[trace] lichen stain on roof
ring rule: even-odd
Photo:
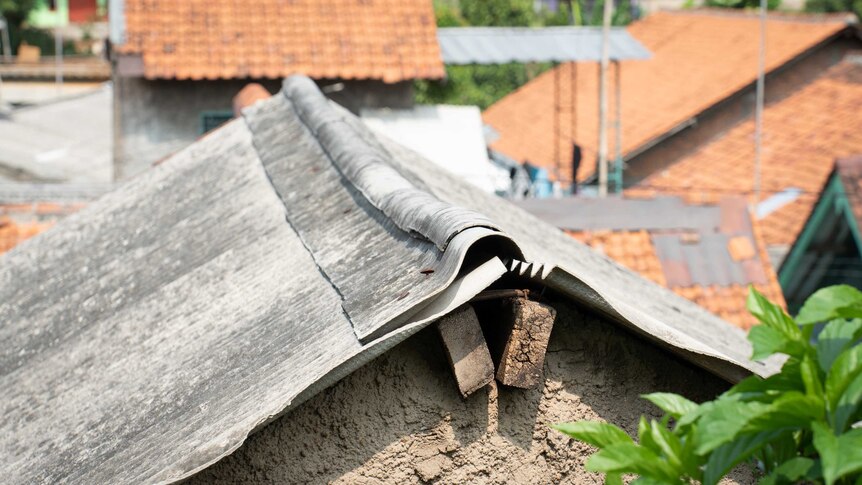
[[[627,27],[629,33],[653,54],[652,59],[641,61],[625,61],[621,63],[623,139],[622,153],[627,153],[658,137],[755,80],[757,65],[758,16],[752,13],[729,12],[725,10],[693,10],[655,13]],[[566,64],[543,74],[488,108],[482,116],[501,136],[490,146],[513,159],[556,170],[554,136],[555,76],[559,76],[560,102],[559,151],[562,180],[571,180],[571,145],[573,137],[583,148],[583,160],[596,160],[598,96],[598,66],[594,63],[583,63],[576,66],[576,123],[573,129],[569,107],[572,103],[572,64]],[[846,28],[847,15],[802,15],[771,13],[767,24],[766,71],[771,71]],[[595,163],[582,163],[577,177],[581,181],[594,173]],[[615,99],[610,95],[608,112],[615,113]],[[616,151],[612,135],[609,145],[609,154]]]
[[[142,56],[145,77],[152,79],[275,79],[298,73],[318,79],[375,79],[391,83],[414,79],[436,79],[445,76],[437,39],[434,13],[431,0],[377,0],[373,2],[335,0],[301,0],[297,1],[261,0],[250,3],[206,0],[126,0],[125,5],[125,44],[116,49],[123,54],[138,54]]]

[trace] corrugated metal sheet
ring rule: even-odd
[[[750,350],[743,333],[685,300],[638,277],[517,208],[470,185],[390,140],[378,140],[358,118],[325,103],[306,77],[289,80],[283,93],[251,108],[234,121],[0,258],[0,410],[0,473],[6,483],[61,482],[108,483],[173,482],[194,473],[236,449],[251,432],[463,302],[504,273],[502,258],[512,259],[511,269],[525,278],[538,279],[693,362],[733,381],[752,371],[768,375],[776,367],[747,361]],[[480,238],[487,242],[465,268],[464,259]]]
[[[556,27],[534,28],[502,27],[460,27],[458,28],[439,28],[437,33],[444,64],[489,64],[543,62],[601,61],[601,27]],[[622,27],[613,27],[611,31],[609,42],[609,56],[611,60],[649,59],[650,53]]]

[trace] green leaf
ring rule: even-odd
[[[799,340],[792,340],[783,333],[775,328],[765,325],[757,325],[750,328],[747,338],[751,342],[753,350],[751,360],[762,360],[776,353],[782,353],[793,356],[801,357],[805,350],[805,344]]]
[[[800,373],[805,389],[806,394],[820,398],[824,396],[824,391],[820,371],[818,366],[810,355],[805,355],[800,364]]]
[[[781,435],[782,431],[768,431],[743,435],[726,444],[715,449],[708,458],[704,472],[703,485],[714,485],[735,466],[749,458],[765,444]]]
[[[797,323],[801,325],[809,325],[839,319],[845,319],[862,318],[862,292],[848,285],[837,285],[818,290],[805,301],[796,319]]]
[[[622,475],[615,473],[608,473],[605,477],[605,485],[623,485]]]
[[[683,446],[678,436],[674,435],[665,425],[652,421],[650,429],[652,441],[661,453],[667,460],[669,465],[674,468],[678,475],[682,475],[685,471],[684,456]]]
[[[617,443],[629,443],[633,444],[631,437],[621,429],[613,425],[607,423],[594,421],[580,421],[582,422],[560,423],[551,425],[551,427],[571,437],[587,443],[598,448],[604,448]]]
[[[590,457],[586,464],[587,471],[610,473],[630,473],[671,483],[678,482],[679,475],[666,461],[662,459],[654,452],[646,448],[630,443],[621,442],[604,448]]]
[[[828,427],[816,421],[812,426],[814,433],[813,443],[820,456],[824,480],[827,485],[832,485],[837,480],[849,474],[862,471],[862,429],[855,429],[837,437]]]
[[[651,427],[645,416],[641,415],[638,425],[638,440],[640,445],[650,449],[658,453],[660,449],[656,443],[652,439]]]
[[[757,402],[743,402],[735,400],[718,400],[701,405],[702,412],[698,422],[695,451],[699,455],[703,456],[715,449],[732,441],[743,429],[751,418],[764,412],[769,409],[769,405]]]
[[[862,345],[858,345],[841,353],[835,360],[827,376],[825,386],[826,399],[830,405],[829,409],[833,412],[836,410],[838,403],[842,396],[850,385],[862,372]]]
[[[862,338],[862,319],[849,320],[834,320],[827,324],[819,335],[817,339],[816,347],[818,355],[818,360],[821,368],[824,372],[828,372],[835,359],[847,348],[857,340]]]
[[[819,462],[809,458],[801,457],[797,457],[787,461],[782,464],[771,473],[759,481],[757,485],[776,485],[796,483],[803,480],[812,481],[820,476],[821,472]]]
[[[754,433],[768,431],[777,431],[799,429],[807,429],[811,421],[822,419],[825,411],[825,404],[821,398],[793,391],[784,394],[773,401],[766,409],[750,418],[741,431],[745,433]]]
[[[662,393],[661,392],[648,394],[640,396],[649,401],[666,413],[670,414],[673,418],[678,419],[682,416],[698,408],[697,404],[679,395],[671,393]]]
[[[790,340],[800,340],[801,336],[801,332],[795,322],[784,311],[781,307],[771,302],[751,285],[747,301],[747,306],[750,313],[754,316],[763,324],[778,331]]]
[[[732,396],[736,395],[747,398],[769,394],[773,394],[777,392],[796,391],[804,392],[805,388],[800,373],[800,366],[801,362],[797,359],[788,359],[780,372],[772,375],[764,379],[756,375],[751,376],[738,383],[725,393],[726,396]]]
[[[847,387],[835,406],[831,414],[831,421],[835,432],[840,433],[844,431],[850,423],[852,418],[862,405],[862,374],[859,374]]]

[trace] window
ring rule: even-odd
[[[217,128],[233,118],[233,111],[205,111],[200,114],[200,134],[202,135]]]

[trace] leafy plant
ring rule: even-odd
[[[747,302],[748,310],[762,323],[751,329],[748,336],[753,348],[752,359],[761,360],[778,353],[787,356],[780,372],[767,378],[752,376],[740,382],[713,401],[697,404],[675,394],[655,393],[642,396],[665,412],[659,421],[640,418],[637,443],[615,425],[599,422],[558,423],[551,427],[600,449],[587,461],[587,470],[605,473],[607,483],[622,483],[622,476],[629,473],[640,476],[634,483],[646,484],[715,483],[742,462],[753,463],[763,475],[759,483],[765,485],[805,482],[826,484],[849,483],[862,484],[862,427],[853,427],[862,417],[862,291],[841,284],[819,290],[806,301],[795,320],[751,287]],[[811,337],[819,324],[825,324],[816,339]]]

